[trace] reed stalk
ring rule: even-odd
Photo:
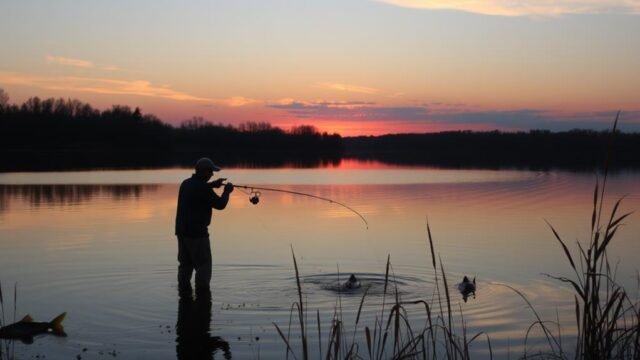
[[[0,280],[0,311],[1,315],[0,322],[0,328],[1,328],[6,325],[5,324],[4,305],[2,290],[2,284]],[[0,360],[4,359],[3,352],[4,347],[4,343],[0,340]]]
[[[7,359],[14,359],[15,349],[15,342],[12,340],[4,340],[0,339],[0,360]],[[0,328],[8,325],[5,317],[4,300],[2,288],[2,284],[0,281]],[[16,319],[17,307],[17,283],[14,284],[13,313],[13,323]]]
[[[571,286],[575,292],[574,299],[578,336],[575,349],[575,358],[588,360],[603,359],[636,359],[640,357],[640,353],[637,345],[640,339],[640,306],[637,300],[633,301],[622,286],[616,282],[615,267],[612,267],[607,253],[607,249],[625,220],[632,212],[618,214],[623,198],[618,199],[607,216],[604,208],[606,188],[619,116],[618,112],[613,125],[608,151],[603,169],[602,184],[597,180],[594,188],[591,221],[591,231],[589,241],[584,248],[578,241],[578,267],[574,258],[557,230],[547,222],[555,238],[560,244],[575,276],[571,278],[547,275]]]
[[[489,357],[493,358],[490,339],[486,333],[480,332],[471,337],[467,335],[466,324],[461,316],[461,333],[457,333],[450,292],[441,258],[438,256],[439,265],[435,259],[434,244],[429,224],[427,222],[427,231],[436,280],[436,290],[436,297],[439,307],[435,313],[429,302],[422,300],[404,302],[401,298],[389,256],[385,268],[382,299],[380,312],[376,315],[372,326],[364,326],[365,347],[362,353],[356,337],[360,324],[365,303],[370,289],[366,289],[360,300],[353,330],[347,333],[342,317],[342,304],[339,298],[328,330],[327,343],[323,348],[319,311],[316,312],[318,339],[318,358],[331,359],[360,359],[364,356],[374,360],[389,359],[471,359],[470,346],[484,334],[489,345]],[[302,287],[296,258],[292,249],[298,300],[291,305],[289,328],[287,335],[274,323],[276,329],[286,346],[286,356],[298,359],[291,341],[291,325],[296,322],[300,325],[301,359],[309,359],[306,331],[306,308],[302,303]],[[413,329],[406,306],[418,306],[424,308],[424,324],[423,328]],[[393,289],[393,296],[387,297]]]

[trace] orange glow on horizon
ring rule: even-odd
[[[470,125],[460,124],[451,124],[424,122],[376,121],[320,121],[309,119],[305,119],[295,123],[285,122],[275,122],[271,125],[287,130],[295,126],[306,125],[313,125],[321,132],[326,132],[330,134],[337,133],[343,137],[366,136],[377,136],[391,134],[414,133],[429,133],[446,131],[465,130],[483,131],[484,130],[493,130],[491,128],[477,124]]]

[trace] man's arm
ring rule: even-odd
[[[226,184],[223,183],[228,179],[226,178],[219,178],[209,183],[208,184],[210,188],[215,188],[217,188],[216,189],[221,187]]]
[[[224,184],[224,189],[222,195],[218,196],[212,189],[211,192],[212,195],[211,200],[211,204],[212,208],[219,210],[223,210],[227,205],[229,200],[229,196],[231,192],[235,189],[231,183]]]

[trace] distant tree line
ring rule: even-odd
[[[163,122],[153,115],[141,113],[140,109],[117,105],[102,111],[78,100],[31,97],[22,104],[10,104],[8,95],[0,88],[0,171],[39,170],[61,170],[91,168],[129,168],[183,166],[192,166],[195,159],[206,155],[225,166],[264,167],[290,166],[313,167],[339,163],[344,157],[400,164],[466,168],[528,168],[539,169],[562,168],[584,170],[599,167],[604,161],[609,145],[610,133],[587,130],[574,130],[566,132],[552,132],[544,130],[533,130],[526,132],[485,132],[455,131],[435,133],[352,137],[344,138],[337,134],[320,133],[314,126],[305,125],[294,127],[287,131],[265,122],[249,122],[235,126],[210,123],[197,116],[174,126]],[[613,164],[619,168],[631,167],[640,168],[640,133],[617,133],[613,148]]]
[[[429,165],[452,168],[511,168],[546,169],[559,168],[579,170],[589,170],[603,167],[609,147],[613,149],[611,163],[614,168],[640,168],[640,133],[615,133],[615,141],[611,144],[611,131],[575,130],[560,132],[552,132],[545,130],[531,130],[527,132],[509,132],[493,131],[485,132],[455,131],[420,134],[403,134],[345,138],[345,155],[352,158],[377,160],[390,163],[412,165]]]
[[[338,161],[342,154],[342,138],[336,134],[321,133],[312,126],[304,125],[295,127],[287,131],[263,122],[249,122],[236,127],[210,123],[201,118],[195,118],[185,121],[179,126],[173,126],[163,122],[153,115],[142,113],[139,108],[116,105],[102,112],[79,100],[31,97],[22,104],[9,104],[7,94],[0,89],[0,171],[77,169],[84,168],[132,168],[141,167],[192,166],[196,158],[207,156],[226,166],[280,166],[284,165],[303,166],[315,166]]]

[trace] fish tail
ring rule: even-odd
[[[50,324],[54,334],[58,336],[66,336],[62,323],[66,315],[66,312],[63,313],[59,315],[50,322]]]

